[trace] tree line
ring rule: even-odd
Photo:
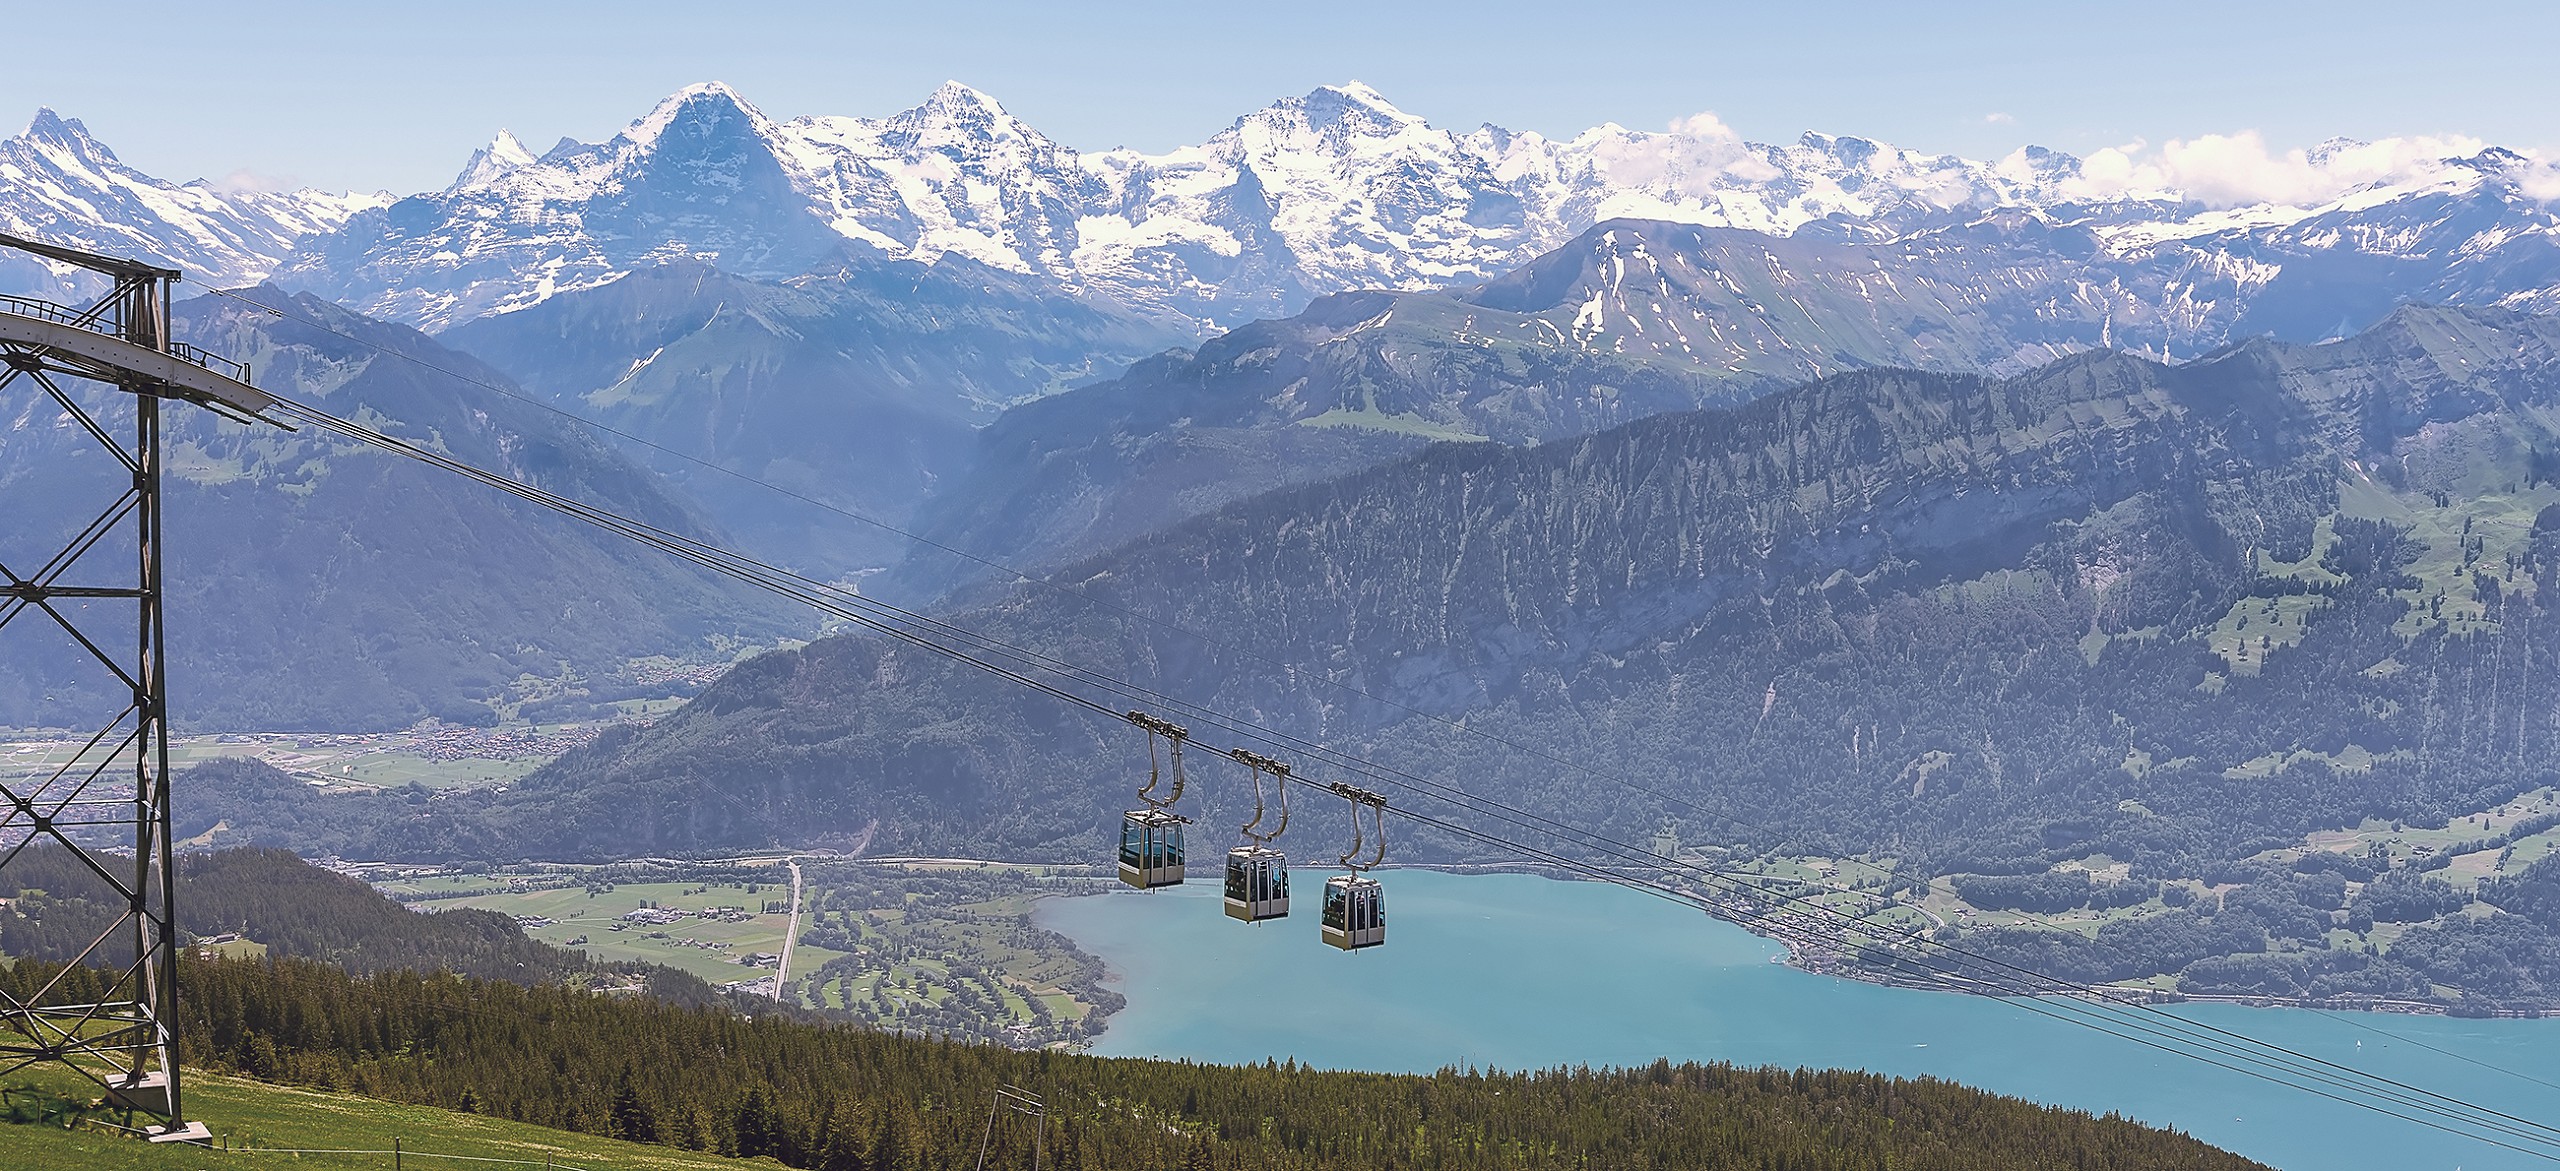
[[[2113,1117],[2049,1108],[1931,1079],[1894,1079],[1859,1073],[1658,1062],[1638,1069],[1446,1070],[1427,1076],[1322,1071],[1286,1062],[1231,1066],[1032,1052],[601,994],[555,984],[528,985],[392,970],[365,977],[301,959],[183,961],[180,1033],[190,1064],[281,1082],[482,1113],[565,1129],[778,1161],[808,1171],[954,1171],[974,1161],[997,1085],[1021,1085],[1047,1101],[1046,1164],[1067,1171],[1152,1168],[1435,1169],[1590,1167],[1856,1171],[2075,1167],[2096,1171],[2257,1166],[2188,1137]],[[999,1122],[990,1167],[1028,1166],[1033,1135],[1027,1125]],[[58,968],[25,960],[0,973],[0,986],[26,997]],[[82,968],[55,993],[66,1000],[97,993],[100,975]]]

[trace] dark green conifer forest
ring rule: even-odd
[[[362,977],[306,960],[216,960],[183,964],[181,1032],[190,1064],[271,1080],[495,1115],[554,1127],[780,1161],[809,1171],[944,1171],[973,1165],[996,1087],[1011,1083],[1043,1097],[1050,1111],[1044,1165],[1066,1171],[1171,1168],[1656,1168],[1818,1171],[2241,1169],[2258,1165],[2174,1132],[2037,1105],[1942,1082],[1860,1074],[1659,1063],[1633,1070],[1445,1071],[1426,1076],[1320,1071],[1285,1063],[1232,1067],[1004,1049],[539,985],[390,971]],[[988,1167],[1029,1167],[1035,1135],[1027,1120],[1008,1117],[994,1127]],[[0,973],[0,987],[27,996],[60,969],[28,960]],[[62,981],[57,997],[93,995],[98,978],[85,969]]]

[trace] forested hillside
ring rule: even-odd
[[[404,973],[362,978],[312,963],[220,961],[184,965],[181,1032],[191,1064],[302,1084],[834,1171],[926,1171],[973,1165],[995,1087],[1011,1083],[1047,1101],[1046,1161],[1057,1168],[1482,1168],[1538,1166],[1965,1171],[2066,1166],[2111,1171],[2256,1167],[2184,1135],[2003,1098],[1942,1082],[1850,1073],[1657,1064],[1627,1071],[1445,1072],[1430,1077],[1317,1071],[1279,1062],[1241,1068],[997,1049],[676,1007],[645,999]],[[1022,1165],[1034,1136],[1027,1125],[997,1125],[990,1166]],[[25,996],[53,969],[27,962],[0,972],[0,987]],[[91,992],[76,975],[60,995]]]

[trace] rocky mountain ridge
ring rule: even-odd
[[[2398,201],[2397,255],[2320,253],[2316,241],[2347,229],[2319,216],[2264,237],[2250,265],[2175,247],[2119,256],[2099,229],[2014,210],[1880,238],[1807,230],[1791,236],[1667,221],[1611,220],[1489,282],[1442,291],[1329,295],[1293,317],[1241,327],[1185,353],[1139,364],[1119,379],[1018,407],[981,431],[972,474],[947,479],[919,515],[934,542],[1035,573],[1274,487],[1323,480],[1441,440],[1552,443],[1660,412],[1734,403],[1789,384],[1868,367],[2016,375],[2072,353],[2105,348],[2181,360],[2256,334],[2311,342],[2369,325],[2412,291],[2442,302],[2539,304],[2549,293],[2494,294],[2497,288],[2560,289],[2560,255],[2545,241],[2488,259],[2464,241],[2505,232],[2512,204],[2450,189]],[[980,576],[984,568],[923,547],[897,577],[929,591]]]
[[[0,140],[0,232],[117,255],[157,258],[216,288],[254,284],[272,274],[297,243],[339,228],[356,212],[389,204],[389,194],[334,194],[310,190],[276,192],[219,186],[201,179],[182,184],[167,182],[125,164],[78,121],[40,108],[22,134]],[[52,270],[16,253],[0,257],[0,290],[25,291],[89,288],[73,270]]]
[[[2371,159],[2360,143],[2330,143],[2302,160],[2318,189],[2281,203],[2190,193],[2039,147],[1986,163],[1817,133],[1786,144],[1750,143],[1704,115],[1659,133],[1605,125],[1564,140],[1488,126],[1460,133],[1434,126],[1359,83],[1321,87],[1246,115],[1201,144],[1152,155],[1127,149],[1085,153],[1055,142],[984,94],[953,82],[889,118],[770,118],[723,84],[683,89],[604,143],[563,142],[540,155],[502,131],[443,190],[396,200],[224,196],[224,213],[243,224],[212,244],[170,229],[136,232],[119,225],[162,213],[67,197],[48,172],[0,167],[0,222],[153,250],[223,281],[266,274],[368,312],[435,330],[611,280],[643,265],[692,256],[746,277],[790,277],[845,252],[930,264],[949,256],[1108,298],[1198,334],[1296,311],[1315,297],[1342,290],[1458,288],[1498,276],[1612,218],[1636,218],[1736,228],[1769,236],[1886,240],[1973,223],[1996,211],[2082,231],[2110,263],[2196,270],[2201,318],[2244,316],[2255,286],[2360,266],[2385,279],[2374,297],[2530,307],[2551,303],[2552,202],[2560,182],[2548,163],[2493,148],[2453,157]],[[49,114],[12,142],[15,158],[92,158],[104,148],[63,151]],[[2204,319],[2162,353],[2194,353],[2226,340]]]

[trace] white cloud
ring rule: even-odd
[[[2537,159],[2534,165],[2518,178],[2518,189],[2530,198],[2546,202],[2560,202],[2560,165],[2549,160]]]
[[[2015,124],[2016,120],[2014,115],[2004,112],[1994,111],[1983,116],[1983,120],[1986,124],[2001,125]]]
[[[1684,195],[1703,197],[1729,185],[1721,180],[1764,181],[1778,176],[1778,170],[1748,147],[1741,136],[1712,112],[1702,112],[1672,121],[1667,134],[1630,134],[1599,146],[1594,158],[1613,185],[1644,189],[1668,188]]]
[[[1702,111],[1687,117],[1673,120],[1669,127],[1674,134],[1695,138],[1741,142],[1741,136],[1712,111]]]
[[[2425,136],[2390,138],[2370,143],[2340,143],[2325,147],[2316,155],[2306,150],[2272,151],[2256,130],[2168,141],[2152,152],[2141,141],[2097,151],[2083,159],[2080,177],[2063,185],[2067,193],[2085,197],[2155,194],[2183,195],[2218,208],[2268,203],[2314,206],[2375,182],[2415,180],[2440,170],[2444,159],[2477,154],[2486,143],[2467,136]]]
[[[263,174],[242,168],[209,183],[215,189],[227,192],[258,192],[271,193],[295,191],[301,185],[288,178]]]

